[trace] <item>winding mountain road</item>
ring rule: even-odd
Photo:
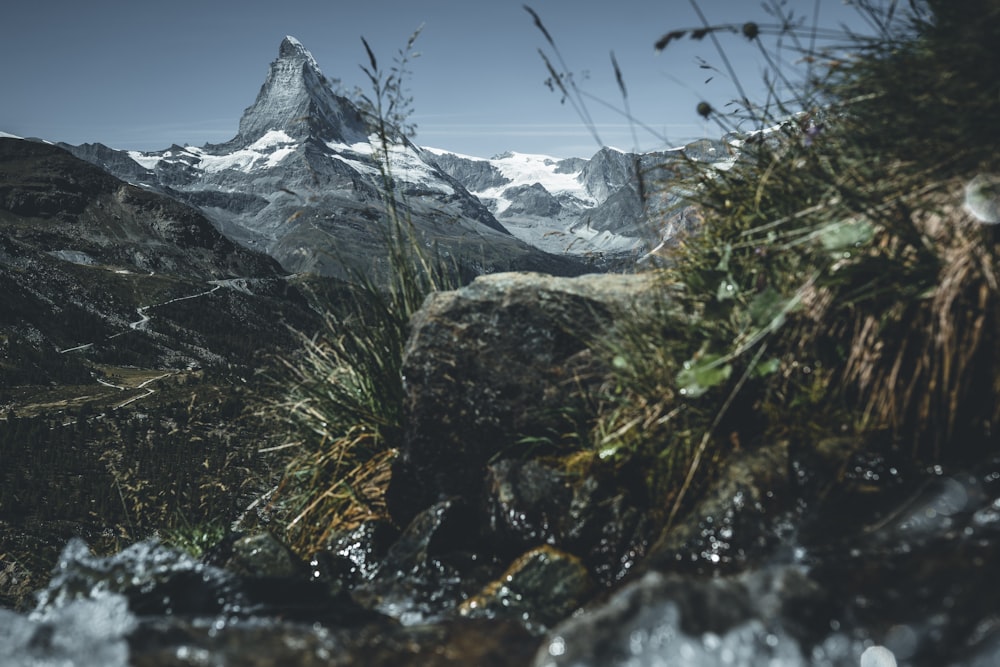
[[[237,289],[242,285],[228,280],[211,281],[211,288],[198,293],[174,298],[160,303],[152,304],[136,308],[139,319],[129,323],[127,330],[109,336],[106,340],[111,340],[132,331],[145,330],[152,317],[147,311],[152,308],[163,306],[180,301],[202,297],[213,293],[232,282],[232,288]],[[131,397],[124,401],[113,406],[114,411],[141,399],[147,398],[156,391],[147,385],[158,380],[174,375],[178,371],[171,371],[155,377],[147,379],[133,387],[129,387],[112,383],[99,377],[95,377],[96,381],[102,385],[123,391],[131,389],[144,389],[146,393]],[[93,347],[95,343],[91,342],[60,350],[61,354],[87,349]]]
[[[150,309],[167,305],[180,301],[202,297],[210,294],[224,287],[220,280],[220,284],[215,284],[211,289],[191,295],[174,298],[160,303],[137,307],[136,312],[141,319],[129,323],[129,330],[144,330],[147,324],[153,318],[145,312]],[[123,331],[109,337],[108,340],[124,335],[128,331]],[[80,348],[71,348],[75,350]]]

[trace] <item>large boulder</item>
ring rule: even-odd
[[[586,395],[603,380],[604,370],[589,351],[587,342],[609,329],[618,317],[660,295],[654,275],[589,275],[566,279],[531,273],[504,273],[481,277],[462,289],[432,294],[413,319],[411,336],[404,353],[407,423],[406,435],[390,492],[390,509],[397,521],[406,522],[419,510],[447,497],[460,496],[478,503],[488,461],[525,455],[527,447],[543,448],[579,428],[579,418],[588,414]]]

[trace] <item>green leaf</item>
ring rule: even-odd
[[[769,287],[756,296],[749,306],[749,313],[755,327],[764,328],[772,331],[778,329],[784,322],[784,314],[788,306],[788,301],[773,287]]]
[[[717,301],[726,301],[734,298],[739,294],[739,290],[735,283],[729,275],[720,282],[717,290],[716,297]]]
[[[725,362],[727,358],[722,355],[714,354],[701,354],[695,358],[685,362],[683,368],[677,375],[676,380],[681,394],[689,398],[696,398],[701,396],[713,387],[728,380],[732,372],[732,366]]]
[[[728,272],[729,270],[729,264],[732,254],[732,245],[728,243],[723,246],[723,255],[716,267],[716,270]]]
[[[842,221],[829,224],[819,231],[819,239],[824,249],[830,252],[838,253],[862,246],[870,243],[874,235],[874,228],[870,223],[864,220],[856,221]]]
[[[752,375],[755,377],[764,377],[774,373],[780,368],[780,360],[777,358],[773,358],[758,364],[754,369]]]

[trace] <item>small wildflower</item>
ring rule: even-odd
[[[708,102],[702,101],[697,105],[696,109],[698,114],[704,118],[708,118],[714,111],[712,107]]]
[[[748,40],[752,40],[756,39],[759,35],[759,27],[757,23],[753,22],[748,22],[743,25],[742,29],[742,33]]]

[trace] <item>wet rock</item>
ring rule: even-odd
[[[441,502],[418,514],[390,549],[370,581],[361,584],[353,590],[353,597],[363,605],[399,620],[406,625],[430,622],[448,615],[470,592],[475,590],[488,575],[480,573],[481,563],[475,551],[477,533],[474,514],[458,499],[449,499]]]
[[[294,665],[298,667],[395,667],[399,665],[420,665],[424,667],[464,666],[469,665],[520,667],[529,663],[538,641],[516,623],[461,619],[428,626],[403,627],[392,623],[381,623],[350,631],[302,625],[222,622],[206,626],[187,622],[182,619],[159,619],[154,622],[146,622],[130,639],[131,655],[127,664],[137,667],[200,667],[204,665],[239,665],[247,667],[271,667],[277,665]]]
[[[568,509],[562,543],[567,548],[580,556],[599,582],[605,585],[611,585],[623,579],[645,557],[650,531],[649,514],[638,499],[632,498],[627,485],[624,490],[620,480],[609,482],[592,476],[585,478],[574,487],[573,499]]]
[[[1000,599],[984,591],[992,590],[996,570],[1000,565],[1000,460],[993,459],[972,470],[948,470],[936,465],[902,487],[908,493],[893,493],[894,506],[874,502],[868,512],[853,512],[853,522],[837,521],[836,543],[839,555],[835,558],[826,557],[831,541],[819,539],[822,527],[812,527],[803,546],[805,561],[812,564],[812,575],[826,590],[837,591],[854,620],[904,660],[919,664],[951,664],[960,648],[970,655],[986,654],[989,659],[971,660],[964,664],[993,664],[1000,653]],[[848,535],[843,532],[846,525],[852,529]],[[828,521],[830,511],[821,516]]]
[[[792,471],[803,502],[810,508],[800,531],[800,539],[806,543],[818,540],[829,543],[840,540],[856,532],[859,520],[869,521],[873,524],[888,520],[898,511],[901,504],[916,493],[926,477],[916,466],[911,454],[898,451],[882,442],[860,442],[853,439],[829,438],[817,442],[814,447],[792,451]]]
[[[127,599],[119,595],[105,594],[98,599],[75,600],[61,607],[42,610],[28,617],[0,608],[0,663],[8,667],[25,667],[39,665],[71,665],[75,667],[124,667],[129,664],[129,649],[126,637],[137,628],[137,619],[128,609]]]
[[[541,632],[568,616],[585,601],[593,588],[592,580],[587,570],[578,558],[549,546],[543,546],[528,552],[515,561],[499,579],[491,583],[479,593],[463,603],[459,611],[463,616],[485,618],[506,618],[521,621],[530,631]]]
[[[346,583],[353,585],[370,580],[377,572],[392,543],[399,537],[399,531],[386,521],[375,520],[363,523],[353,530],[335,534],[324,552],[316,557],[323,556],[324,566],[328,572],[334,573]]]
[[[533,459],[528,461],[506,460],[488,466],[486,475],[484,536],[487,543],[501,558],[510,558],[532,547],[548,544],[578,555],[586,566],[602,584],[610,585],[624,577],[644,555],[649,531],[647,514],[627,489],[628,481],[592,465],[589,471],[570,474],[559,460],[543,462]]]
[[[414,512],[445,497],[456,495],[470,499],[479,498],[486,462],[500,454],[514,459],[526,449],[516,443],[530,439],[536,445],[578,428],[567,415],[588,411],[583,395],[603,376],[586,350],[586,340],[609,327],[616,317],[653,296],[655,281],[650,275],[610,276],[584,276],[568,279],[529,273],[505,273],[481,277],[460,290],[432,294],[412,321],[412,333],[405,351],[404,366],[408,427],[388,498],[394,518],[405,523]]]
[[[789,527],[785,511],[794,508],[795,494],[790,475],[788,443],[780,442],[731,457],[719,478],[703,496],[692,511],[663,533],[651,548],[644,566],[665,571],[681,570],[703,573],[740,570],[750,562],[769,555]]]
[[[226,565],[226,569],[239,575],[249,577],[284,577],[291,578],[303,576],[306,572],[305,564],[297,557],[279,540],[270,531],[240,538],[233,543],[231,555]]]
[[[39,608],[61,608],[74,601],[88,598],[97,590],[124,596],[133,612],[140,614],[199,614],[236,613],[251,606],[241,592],[236,575],[215,567],[200,563],[184,552],[170,548],[156,541],[147,541],[131,545],[112,557],[95,556],[81,539],[72,539],[64,548],[49,586],[39,594]]]
[[[223,569],[197,561],[185,553],[153,541],[136,543],[112,556],[94,556],[81,540],[75,539],[66,545],[49,586],[39,593],[36,614],[61,609],[80,600],[89,600],[102,595],[118,595],[126,600],[130,612],[138,616],[166,616],[204,618],[217,616],[304,619],[318,623],[356,625],[369,621],[374,616],[345,595],[331,595],[328,588],[311,581],[301,574],[293,577],[265,576],[244,577]]]
[[[500,554],[512,556],[528,548],[546,543],[555,544],[561,539],[573,496],[573,492],[563,472],[534,460],[504,460],[488,467],[486,477],[485,528],[489,541]]]

